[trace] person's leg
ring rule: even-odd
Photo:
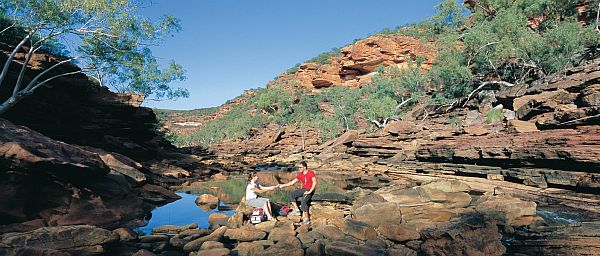
[[[309,204],[312,198],[312,194],[307,194],[309,195],[304,195],[301,200],[301,208],[303,212],[302,217],[305,218],[310,218],[309,207],[308,203]],[[307,191],[309,190],[304,190]]]
[[[263,206],[263,208],[268,219],[269,219],[273,218],[270,207],[270,205],[269,201],[266,201]]]
[[[293,210],[299,210],[298,206],[296,202],[299,197],[303,196],[304,190],[300,189],[295,190],[291,191],[289,195],[289,199],[292,205]]]

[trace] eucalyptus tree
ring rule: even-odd
[[[83,73],[96,80],[100,85],[112,87],[118,92],[136,93],[156,97],[153,99],[188,97],[188,92],[184,89],[171,87],[169,82],[185,79],[183,67],[172,61],[165,67],[161,66],[149,48],[158,45],[164,38],[182,30],[179,21],[171,16],[165,16],[154,21],[139,14],[140,8],[152,2],[131,0],[0,0],[0,40],[8,50],[0,74],[0,86],[10,87],[12,92],[7,98],[0,101],[0,114],[6,111],[24,97],[57,78]],[[31,76],[26,76],[27,71],[31,68],[30,62],[33,55],[42,51],[57,53],[61,56],[60,60],[48,68]],[[19,68],[16,83],[9,83],[5,81],[10,68]],[[80,65],[80,69],[68,69],[72,71],[61,71],[68,63]],[[16,55],[21,55],[22,59],[17,59]]]

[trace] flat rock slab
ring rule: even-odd
[[[166,234],[179,233],[185,231],[185,230],[196,229],[198,228],[198,226],[195,222],[191,224],[182,226],[170,225],[165,225],[157,227],[152,229],[152,233],[155,234]]]
[[[0,247],[13,249],[34,248],[60,250],[78,250],[78,248],[84,248],[95,247],[118,240],[119,236],[111,231],[104,229],[86,225],[79,225],[75,226],[46,227],[23,233],[7,233],[0,236]]]
[[[377,256],[382,255],[386,252],[380,248],[376,248],[364,245],[359,245],[338,241],[336,241],[329,244],[325,245],[325,253],[328,255],[334,255],[357,256]]]
[[[266,233],[262,231],[256,230],[251,230],[243,228],[239,228],[235,229],[228,229],[224,234],[224,236],[232,240],[240,241],[244,242],[248,242],[252,241],[261,240],[266,237]]]

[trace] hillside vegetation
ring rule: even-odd
[[[244,102],[233,107],[220,118],[208,121],[205,125],[190,135],[175,137],[174,142],[178,145],[209,145],[228,139],[248,138],[257,130],[273,123],[282,125],[314,128],[320,130],[323,139],[333,138],[348,130],[360,128],[373,130],[383,127],[389,120],[402,119],[405,113],[418,104],[448,105],[466,96],[476,88],[487,85],[508,86],[541,78],[553,73],[560,72],[596,55],[600,40],[595,21],[598,1],[590,1],[585,12],[578,12],[578,2],[560,0],[504,0],[466,1],[464,8],[459,6],[455,0],[446,0],[437,5],[437,13],[426,21],[392,30],[385,30],[380,33],[413,37],[435,45],[439,53],[429,69],[423,68],[423,57],[417,56],[404,67],[380,66],[368,84],[355,88],[336,86],[315,91],[308,91],[289,79],[277,79],[269,84],[268,88],[257,89],[256,93],[245,96]],[[340,54],[338,49],[329,53],[323,53],[313,60],[318,65],[325,65],[329,59]],[[295,67],[285,72],[290,73],[297,72],[299,68]]]

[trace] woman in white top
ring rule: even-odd
[[[258,197],[257,193],[261,193],[275,190],[278,186],[273,186],[265,187],[260,185],[259,182],[257,172],[253,172],[249,178],[249,184],[247,185],[245,198],[246,200],[246,204],[255,208],[262,208],[269,220],[275,220],[272,215],[271,205],[270,204],[269,199],[266,198]]]

